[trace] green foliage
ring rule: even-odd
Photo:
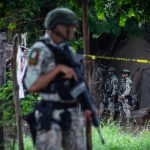
[[[0,106],[0,110],[3,110],[3,114],[2,119],[0,122],[0,124],[3,122],[8,122],[6,123],[11,125],[15,120],[15,115],[12,114],[16,113],[14,111],[13,94],[13,84],[11,80],[10,80],[6,82],[8,83],[7,84],[1,87],[0,90],[0,101],[2,104]],[[11,74],[9,72],[8,74],[9,78]]]
[[[0,100],[1,104],[0,106],[0,110],[3,110],[3,116],[1,122],[0,120],[0,124],[5,123],[6,123],[11,126],[14,122],[15,124],[15,108],[14,104],[13,89],[13,84],[12,80],[11,71],[7,72],[7,78],[8,80],[5,86],[4,84],[0,89]],[[34,107],[34,105],[37,101],[39,98],[38,94],[27,94],[25,98],[26,99],[24,99],[20,101],[21,105],[21,109],[22,115],[25,115],[32,111]]]
[[[48,11],[56,7],[68,7],[74,10],[81,17],[82,13],[81,4],[81,2],[74,0],[69,0],[71,1],[65,0],[57,0],[57,2],[53,1],[50,2],[46,0],[40,1],[42,0],[31,0],[33,1],[27,0],[16,0],[8,2],[3,0],[0,4],[0,8],[1,21],[4,22],[4,20],[8,23],[12,23],[15,19],[20,26],[21,21],[26,21],[25,25],[26,24],[33,19],[37,18],[37,16],[42,18],[40,22],[42,22],[44,18]],[[93,9],[96,11],[95,17],[100,20],[103,21],[107,20],[108,22],[110,18],[118,19],[119,22],[123,16],[127,19],[134,17],[135,18],[139,21],[141,21],[144,19],[149,20],[149,15],[150,11],[148,9],[150,5],[150,2],[147,0],[143,1],[137,0],[136,2],[132,0],[95,0],[93,5],[89,6],[89,9]],[[40,24],[36,24],[36,28],[38,25]],[[1,28],[5,26],[0,26]],[[91,10],[91,13],[93,13]]]
[[[32,112],[35,105],[38,100],[40,99],[38,94],[36,93],[32,94],[27,94],[25,98],[21,101],[21,110],[23,115],[27,115],[28,113]]]
[[[142,1],[139,0],[135,2],[136,1],[130,0],[95,0],[95,5],[94,5],[96,12],[98,21],[105,22],[102,24],[101,24],[100,28],[104,28],[110,33],[116,33],[112,29],[111,25],[107,25],[103,24],[106,22],[110,24],[114,24],[114,19],[115,21],[115,27],[117,28],[116,30],[117,32],[122,30],[122,29],[126,31],[131,34],[130,31],[132,30],[136,30],[135,34],[137,31],[141,32],[141,30],[144,31],[144,25],[145,23],[150,21],[150,18],[148,14],[150,13],[150,10],[147,8],[150,6],[150,2],[148,0]],[[106,29],[106,28],[110,28],[108,29]],[[132,34],[134,34],[133,31]],[[131,24],[132,21],[132,26]],[[132,28],[131,30],[129,29]],[[104,25],[104,27],[102,26]],[[130,28],[129,26],[130,24]]]
[[[0,23],[0,29],[8,27],[7,28],[12,31],[15,30],[22,33],[25,32],[29,32],[29,40],[30,44],[32,43],[39,38],[39,36],[43,35],[43,31],[44,29],[43,25],[44,19],[48,11],[56,7],[68,7],[72,9],[76,12],[79,17],[80,22],[82,19],[82,12],[81,3],[80,1],[72,0],[60,0],[54,1],[42,0],[44,1],[38,0],[16,0],[8,2],[3,0],[0,4],[0,16],[1,14]],[[123,1],[125,0],[95,0],[92,5],[90,5],[88,10],[89,14],[90,30],[92,34],[100,34],[100,35],[105,32],[108,33],[118,34],[119,33],[121,28],[125,28],[128,32],[128,28],[126,28],[126,24],[128,20],[132,20],[133,18],[137,20],[136,25],[138,25],[133,27],[139,28],[139,24],[140,24],[140,28],[145,23],[145,19],[149,21],[149,11],[148,9],[144,10],[149,6],[144,6],[144,2],[139,0],[136,3],[136,8],[132,0]],[[148,5],[150,5],[148,1],[147,0]]]
[[[8,29],[13,30],[16,28],[16,22],[12,22],[8,25]]]
[[[114,35],[119,35],[123,31],[127,33],[132,36],[134,35],[138,36],[145,31],[145,24],[149,23],[150,19],[150,1],[148,0],[140,1],[142,0],[133,1],[135,0],[95,0],[91,3],[89,1],[88,9],[88,13],[90,30],[90,34],[94,38],[98,37],[104,33],[108,33]],[[43,25],[44,19],[47,13],[54,8],[59,7],[66,7],[70,8],[76,12],[78,16],[79,20],[79,28],[77,38],[78,43],[81,43],[82,31],[82,12],[81,1],[73,0],[60,0],[54,1],[42,0],[15,0],[11,1],[5,0],[0,1],[0,29],[8,29],[7,35],[12,40],[12,33],[19,33],[28,32],[28,44],[30,45],[38,39],[44,34],[44,27]],[[75,44],[75,48],[79,48],[83,46],[80,46],[79,44]]]
[[[24,143],[26,143],[25,146],[25,150],[30,150],[34,149],[33,146],[31,137],[27,136],[26,137],[25,135],[24,140],[25,138]]]
[[[69,42],[69,43],[74,49],[77,53],[78,50],[83,50],[83,39],[81,38],[77,38],[79,39]]]

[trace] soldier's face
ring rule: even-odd
[[[122,74],[122,78],[124,78],[128,77],[128,74]]]
[[[74,26],[69,26],[61,25],[57,25],[56,30],[56,31],[60,33],[68,40],[72,40],[74,38],[74,34],[76,30],[76,27]]]

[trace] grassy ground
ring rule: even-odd
[[[106,143],[107,144],[103,145],[101,143],[97,132],[96,129],[93,129],[93,150],[150,150],[150,132],[145,129],[144,129],[141,131],[140,131],[134,135],[130,132],[132,131],[126,131],[126,132],[119,128],[113,124],[112,124],[108,126],[104,126],[102,130],[103,135],[105,139]]]
[[[96,129],[93,129],[92,137],[93,139],[93,150],[150,150],[150,133],[149,131],[145,129],[141,130],[135,134],[131,133],[130,131],[126,131],[126,132],[121,129],[114,124],[112,122],[112,124],[104,126],[102,130],[103,135],[105,139],[106,143],[105,145],[102,145],[98,134]],[[31,140],[29,137],[25,137],[24,140],[25,140],[24,142],[25,146],[25,150],[33,150],[33,148]]]

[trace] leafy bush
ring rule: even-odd
[[[11,126],[11,125],[15,124],[15,109],[13,95],[13,84],[11,75],[11,71],[7,73],[7,79],[8,79],[7,83],[0,88],[0,102],[1,100],[0,110],[4,111],[3,112],[3,116],[1,121],[0,119],[0,124],[4,123],[4,122]],[[21,111],[22,115],[25,115],[32,111],[35,103],[36,103],[39,97],[38,98],[38,94],[34,93],[36,94],[27,94],[25,98],[26,99],[24,99],[20,101],[21,105]]]

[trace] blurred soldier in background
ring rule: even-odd
[[[130,71],[128,69],[124,69],[121,71],[122,77],[120,81],[119,88],[119,94],[118,92],[119,96],[118,98],[119,104],[119,109],[120,115],[119,122],[122,126],[125,122],[127,126],[130,126],[131,112],[131,108],[132,100],[131,96],[130,92],[131,94],[131,89],[132,81],[130,77],[129,78],[130,74]]]
[[[116,74],[115,75],[116,69],[113,67],[109,67],[107,71],[108,75],[108,77],[105,82],[104,85],[104,98],[100,105],[100,115],[103,115],[103,113],[105,110],[105,109],[109,108],[108,109],[110,112],[110,116],[113,120],[115,113],[115,98],[117,93],[117,89],[118,81]]]
[[[92,78],[93,85],[95,88],[94,92],[96,92],[100,90],[102,85],[103,79],[103,71],[104,69],[100,67],[97,67],[93,73]],[[99,92],[99,94],[100,94],[100,93]]]
[[[102,101],[103,97],[103,91],[102,87],[103,83],[103,78],[104,66],[100,65],[97,67],[95,68],[97,69],[93,68],[96,70],[93,71],[92,80],[92,94],[95,100],[97,108],[98,108],[98,113],[100,116],[99,110],[100,112],[100,102]]]

